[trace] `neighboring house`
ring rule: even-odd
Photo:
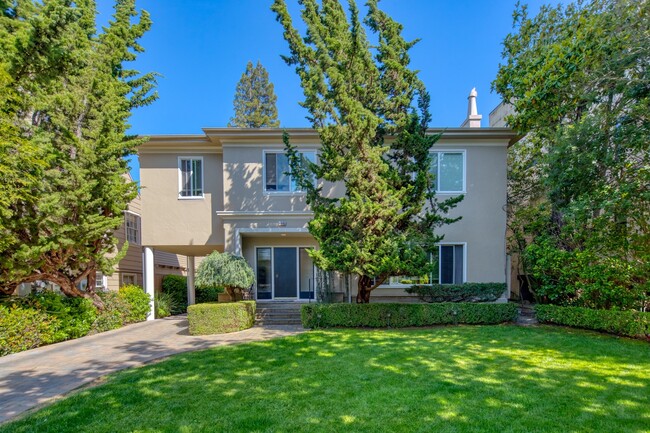
[[[318,246],[306,228],[312,214],[305,202],[305,194],[297,189],[295,182],[285,174],[289,169],[282,141],[283,129],[204,128],[200,135],[155,135],[139,148],[140,178],[142,189],[142,243],[145,253],[145,287],[151,294],[155,282],[153,256],[158,251],[187,256],[189,290],[192,297],[194,259],[216,250],[243,255],[255,271],[257,281],[253,291],[257,300],[309,300],[315,298],[319,289],[315,270],[307,250]],[[442,137],[433,148],[438,194],[442,196],[464,194],[465,198],[450,215],[463,217],[461,221],[439,230],[445,237],[434,255],[439,271],[430,278],[441,283],[484,282],[507,282],[505,241],[506,221],[506,150],[516,137],[509,128],[480,128],[481,117],[476,111],[476,94],[474,90],[469,98],[468,117],[461,128],[431,129],[431,133],[443,132]],[[311,128],[286,128],[293,142],[308,159],[316,159],[320,145],[318,134]],[[373,300],[407,296],[403,289],[411,285],[412,278],[395,276],[372,293]],[[343,193],[342,186],[326,184],[323,190],[332,196]],[[352,283],[349,297],[355,297],[356,287]]]

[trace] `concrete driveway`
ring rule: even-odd
[[[179,353],[218,346],[258,341],[298,334],[306,330],[300,326],[275,326],[257,327],[233,333],[207,336],[189,336],[188,325],[185,315],[134,324],[120,329],[38,348],[0,358],[0,423],[5,422],[30,409],[40,406],[112,372],[145,364],[151,361]]]

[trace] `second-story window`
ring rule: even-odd
[[[432,171],[435,177],[435,187],[437,193],[465,193],[465,151],[435,151],[432,155]]]
[[[140,244],[140,217],[134,213],[126,212],[125,215],[125,224],[126,240],[131,244]]]
[[[282,152],[268,151],[264,155],[264,188],[266,192],[298,192],[300,189],[293,178],[289,175],[290,169],[288,158],[286,154]],[[304,159],[312,162],[316,161],[316,151],[305,151],[300,153]]]
[[[182,198],[203,198],[203,169],[202,164],[204,160],[200,157],[179,157],[180,183],[180,189],[179,196]]]

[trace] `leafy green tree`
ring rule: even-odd
[[[310,251],[316,265],[325,270],[334,270],[358,275],[357,303],[369,303],[370,293],[392,275],[423,275],[430,271],[429,254],[442,237],[433,233],[436,227],[455,221],[443,215],[461,200],[462,195],[440,202],[436,199],[430,167],[431,159],[430,149],[440,136],[427,135],[429,97],[415,71],[409,69],[409,50],[417,41],[410,42],[403,39],[401,26],[378,8],[376,0],[369,0],[365,25],[378,37],[379,45],[372,50],[354,0],[349,3],[349,15],[338,1],[302,1],[302,17],[308,33],[303,38],[294,26],[284,0],[276,0],[272,8],[282,26],[291,54],[283,58],[290,65],[295,65],[306,98],[302,104],[309,112],[309,119],[319,134],[322,146],[317,164],[305,162],[285,133],[285,142],[293,175],[307,194],[307,202],[315,214],[308,227],[321,248]],[[339,198],[328,197],[313,179],[345,185],[345,195]]]
[[[197,270],[196,277],[196,284],[203,287],[224,287],[226,291],[230,296],[233,301],[236,300],[236,292],[249,289],[255,282],[254,272],[243,257],[228,253],[222,253],[215,251],[202,260]]]
[[[543,6],[537,16],[530,18],[525,7],[518,7],[514,14],[516,32],[505,37],[503,55],[505,62],[500,68],[493,87],[515,108],[515,114],[509,118],[509,124],[527,137],[527,146],[513,148],[515,160],[524,161],[510,178],[532,179],[538,187],[527,195],[524,189],[518,188],[524,199],[514,204],[519,206],[524,260],[538,282],[537,293],[541,300],[599,308],[644,308],[650,296],[650,123],[648,115],[650,104],[650,9],[648,1],[616,0],[593,0],[555,7]]]
[[[0,46],[4,52],[0,64],[0,96],[3,109],[0,115],[3,155],[0,159],[0,175],[8,188],[3,188],[0,199],[4,209],[0,214],[0,291],[10,294],[18,283],[45,280],[58,284],[66,295],[92,297],[98,305],[102,302],[90,292],[82,292],[76,287],[82,280],[94,278],[95,270],[110,273],[123,252],[115,255],[117,242],[113,233],[123,222],[123,211],[136,193],[136,185],[124,179],[128,169],[125,157],[131,155],[143,140],[126,134],[131,109],[152,103],[158,97],[153,91],[156,73],[141,74],[124,66],[144,50],[137,42],[150,27],[151,21],[147,12],[137,12],[134,0],[116,1],[114,17],[101,32],[96,31],[96,3],[91,0],[72,2],[68,0],[30,1],[0,1]]]
[[[228,124],[229,127],[251,128],[272,127],[278,127],[280,124],[277,111],[276,102],[277,98],[274,92],[274,86],[269,80],[269,76],[268,72],[260,62],[254,67],[249,60],[245,71],[237,85],[234,101],[234,106],[235,114]]]

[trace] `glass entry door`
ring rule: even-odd
[[[308,253],[309,247],[257,247],[256,254],[257,299],[316,299],[315,269],[314,264]]]
[[[297,248],[277,247],[273,249],[274,267],[274,298],[297,298],[297,281],[296,277],[297,263]]]

